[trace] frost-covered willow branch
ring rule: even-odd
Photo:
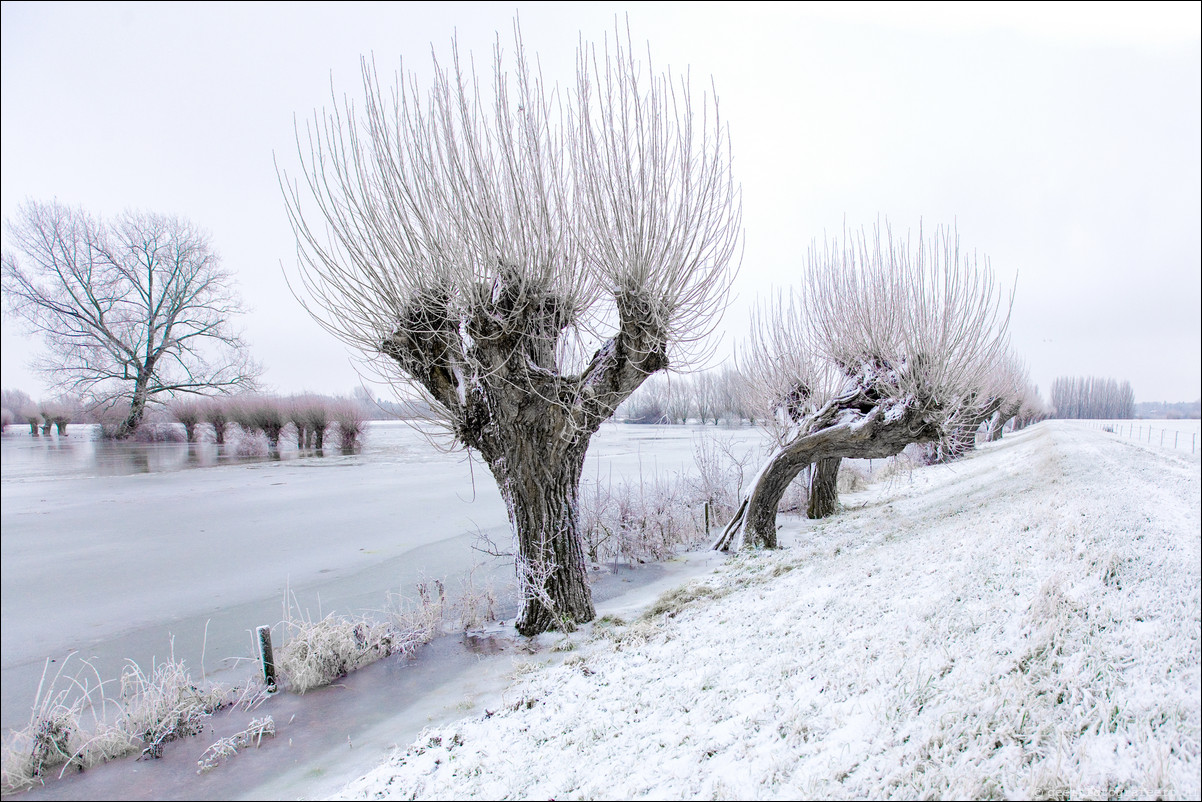
[[[775,546],[775,513],[780,496],[802,468],[817,464],[811,493],[811,516],[833,512],[834,476],[842,457],[879,458],[894,455],[910,443],[938,441],[962,430],[965,417],[980,412],[982,394],[1008,353],[1007,329],[1010,304],[996,286],[990,268],[962,250],[955,230],[937,228],[931,237],[896,238],[886,223],[810,247],[802,273],[802,285],[787,296],[779,295],[756,313],[754,332],[740,361],[743,373],[762,377],[758,402],[763,414],[772,411],[780,446],[752,483],[741,510],[716,545],[724,549],[742,542]],[[822,504],[822,488],[832,499]]]
[[[423,92],[414,73],[402,73],[386,91],[373,62],[363,61],[363,105],[344,100],[297,129],[300,181],[280,169],[280,181],[298,244],[294,290],[306,309],[330,332],[360,350],[366,362],[395,384],[422,396],[457,441],[481,454],[509,503],[523,571],[546,585],[528,596],[519,628],[528,631],[592,617],[576,530],[576,495],[582,458],[592,433],[650,375],[687,362],[724,309],[741,233],[741,200],[730,171],[730,140],[711,96],[695,101],[687,78],[657,75],[634,58],[629,31],[598,48],[580,41],[575,86],[565,92],[544,79],[515,25],[511,54],[494,47],[493,80],[486,85],[453,45],[449,64],[434,58],[431,87]]]

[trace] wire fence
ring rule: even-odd
[[[1108,432],[1143,443],[1182,450],[1187,450],[1191,453],[1198,453],[1200,440],[1199,425],[1198,421],[1183,421],[1175,427],[1174,422],[1155,422],[1136,420],[1079,420],[1090,428]]]

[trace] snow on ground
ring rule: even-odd
[[[915,469],[843,498],[848,510],[824,522],[783,519],[786,549],[737,556],[705,578],[668,594],[639,619],[603,618],[567,639],[543,635],[549,646],[486,714],[425,731],[413,745],[341,791],[343,797],[458,798],[977,798],[1200,798],[1200,464],[1197,456],[1136,444],[1068,422],[1047,422],[1009,436],[952,465]]]

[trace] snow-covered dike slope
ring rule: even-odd
[[[492,714],[425,731],[415,744],[342,790],[345,798],[1068,798],[1200,798],[1200,466],[1198,457],[1141,446],[1066,422],[1047,422],[1011,436],[949,466],[916,469],[844,497],[845,511],[822,523],[783,518],[787,549],[739,556],[632,621],[601,620],[573,635],[567,654],[521,676]]]

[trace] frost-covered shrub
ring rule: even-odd
[[[262,432],[248,431],[242,429],[238,435],[234,447],[234,454],[238,457],[263,457],[268,455],[271,450],[267,438]]]
[[[734,514],[746,477],[748,464],[756,455],[750,450],[745,451],[734,439],[724,439],[710,434],[694,441],[695,472],[684,475],[664,474],[620,482],[582,481],[579,498],[579,526],[589,559],[596,562],[624,559],[635,563],[665,559],[679,549],[694,546],[707,538],[706,517],[710,528],[724,526]],[[804,506],[806,498],[804,485],[800,482],[782,501],[782,510],[789,511]]]
[[[750,452],[740,455],[734,439],[725,440],[712,435],[694,438],[694,461],[697,472],[691,483],[693,503],[710,504],[711,525],[720,520],[724,522],[734,515],[742,491],[748,464],[753,455]]]
[[[134,438],[136,442],[145,443],[181,443],[186,442],[186,432],[180,427],[173,423],[159,420],[148,420],[144,419],[135,432]],[[109,437],[116,437],[116,429],[107,429],[102,426],[102,431]]]
[[[787,488],[778,505],[778,512],[789,513],[804,513],[807,508],[809,501],[808,479],[810,474],[808,470],[798,476]]]
[[[843,460],[837,478],[838,493],[848,493],[861,491],[867,487],[870,480],[867,472],[857,467],[850,465]]]
[[[678,477],[656,477],[649,481],[623,481],[615,487],[611,483],[581,482],[579,528],[588,558],[594,562],[625,560],[632,563],[662,560],[674,553],[679,548],[704,540],[703,510],[690,492],[690,483]]]

